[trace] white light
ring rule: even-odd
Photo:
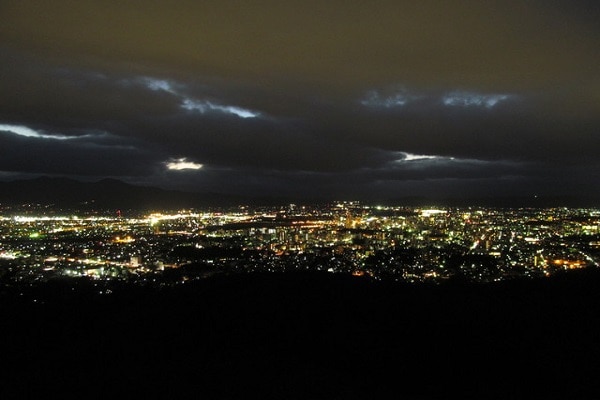
[[[197,170],[203,168],[203,164],[196,163],[188,161],[187,160],[186,158],[181,158],[174,161],[172,161],[166,162],[166,167],[170,170],[178,170],[176,171],[185,170]]]
[[[191,111],[197,111],[203,114],[208,111],[215,111],[227,114],[231,114],[241,118],[254,118],[259,116],[261,114],[250,110],[235,106],[216,104],[209,101],[196,99],[188,97],[179,90],[177,89],[182,87],[182,85],[167,80],[145,77],[140,80],[147,88],[153,91],[163,91],[174,95],[181,99],[182,99],[181,108]]]
[[[221,111],[221,112],[233,114],[241,118],[256,118],[259,114],[239,107],[233,106],[226,106],[214,105],[208,102],[210,109]]]
[[[249,110],[234,106],[226,106],[217,104],[207,101],[200,101],[187,98],[182,102],[181,107],[187,110],[193,111],[197,111],[203,114],[208,111],[216,111],[228,114],[232,114],[237,116],[241,118],[254,118],[259,116],[260,114]]]
[[[502,102],[514,97],[514,95],[494,93],[480,93],[456,90],[441,96],[441,101],[444,106],[455,107],[471,107],[492,108]],[[412,93],[405,89],[400,89],[390,94],[383,94],[376,90],[369,91],[367,96],[360,101],[361,104],[368,107],[381,108],[400,108],[423,98],[432,100],[438,97],[424,93],[420,94]]]
[[[0,131],[7,131],[20,136],[32,138],[50,139],[59,140],[65,140],[77,138],[75,136],[55,135],[48,135],[34,130],[25,126],[19,125],[0,124]]]
[[[400,107],[404,106],[408,103],[418,98],[419,96],[412,95],[407,92],[403,90],[403,91],[394,94],[386,97],[382,96],[376,91],[370,92],[367,98],[362,100],[361,104],[365,106],[372,107],[391,108],[396,107]]]
[[[424,217],[430,217],[439,214],[446,214],[447,212],[446,210],[434,209],[425,209],[421,210],[421,216]]]
[[[425,160],[455,160],[455,158],[453,157],[449,157],[433,155],[422,155],[409,153],[405,152],[401,152],[402,158],[401,158],[395,161],[400,162],[407,162]]]
[[[169,93],[176,94],[176,92],[173,88],[173,86],[170,81],[151,78],[144,78],[143,81],[144,83],[150,90],[157,91],[161,90]]]
[[[181,105],[181,107],[187,110],[194,111],[198,111],[202,113],[206,112],[206,108],[205,104],[191,99],[185,99]]]
[[[437,159],[442,157],[431,155],[420,155],[408,153],[404,153],[405,157],[402,161],[411,161],[429,159]]]
[[[492,108],[500,102],[507,100],[510,96],[505,94],[481,94],[470,92],[463,92],[455,91],[443,96],[442,100],[444,105],[454,107],[458,106],[463,107],[479,107]]]

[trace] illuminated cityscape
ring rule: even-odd
[[[43,1],[0,0],[0,400],[60,398],[101,399],[138,398],[222,400],[444,400],[600,400],[600,0],[455,1],[361,0]]]
[[[126,282],[152,287],[174,286],[213,276],[259,272],[316,271],[350,275],[366,279],[413,283],[431,283],[458,282],[485,283],[516,279],[544,278],[573,269],[600,267],[600,210],[583,208],[504,209],[492,208],[429,208],[374,206],[348,200],[322,205],[295,205],[260,207],[242,206],[220,210],[182,210],[171,213],[155,212],[143,215],[122,215],[120,210],[112,215],[44,215],[41,210],[20,214],[6,210],[0,220],[0,280],[3,290],[19,290],[30,287],[39,287],[50,281],[95,281],[100,294],[111,294],[111,283]]]

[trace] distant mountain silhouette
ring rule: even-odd
[[[5,182],[0,182],[0,206],[20,206],[26,204],[37,204],[64,209],[91,210],[114,209],[149,210],[169,210],[185,208],[228,207],[244,204],[259,206],[277,205],[300,202],[313,203],[326,203],[337,199],[320,198],[316,199],[299,199],[271,196],[255,197],[239,196],[228,194],[190,192],[164,189],[155,187],[132,185],[116,179],[104,179],[94,182],[84,182],[68,178],[51,177],[44,176],[38,178]],[[475,198],[453,198],[408,196],[374,202],[364,201],[364,203],[375,203],[383,205],[425,207],[432,206],[465,207],[471,206],[496,207],[600,207],[600,198],[580,196],[531,197],[508,197],[494,196]]]
[[[95,182],[83,182],[67,178],[40,177],[34,179],[0,182],[0,204],[5,205],[16,206],[27,204],[53,205],[59,208],[94,209],[132,209],[141,210],[231,206],[243,203],[243,198],[234,196],[211,193],[197,193],[162,189],[160,188],[133,185],[114,179],[105,179]]]
[[[600,198],[592,196],[582,195],[578,196],[572,195],[562,195],[560,196],[498,196],[453,198],[445,197],[422,197],[410,196],[392,199],[382,203],[393,205],[400,205],[420,207],[433,206],[458,207],[485,207],[508,208],[517,208],[521,207],[532,208],[557,207],[600,207]]]

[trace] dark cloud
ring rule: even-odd
[[[157,168],[158,155],[137,147],[133,141],[128,144],[102,134],[96,137],[92,135],[75,138],[67,136],[45,135],[41,137],[29,137],[15,134],[16,129],[7,130],[7,127],[0,125],[0,170],[4,172],[50,174],[84,176],[106,176],[145,175]]]
[[[338,196],[376,199],[418,193],[449,195],[532,193],[553,193],[558,189],[598,193],[600,164],[596,149],[600,148],[600,26],[596,23],[600,7],[593,1],[470,2],[346,1],[263,2],[194,1],[170,2],[8,1],[0,4],[0,53],[4,61],[0,66],[0,171],[10,175],[44,173],[85,177],[108,176],[171,187],[245,194],[282,194],[301,197]],[[196,169],[169,170],[166,162],[181,160],[203,166]]]

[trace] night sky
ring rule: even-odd
[[[600,195],[600,2],[567,0],[493,1],[308,1],[127,1],[55,0],[51,1],[2,0],[0,8],[0,181],[40,176],[66,176],[89,181],[110,177],[133,183],[181,190],[230,194],[375,201],[410,196],[442,197]]]

